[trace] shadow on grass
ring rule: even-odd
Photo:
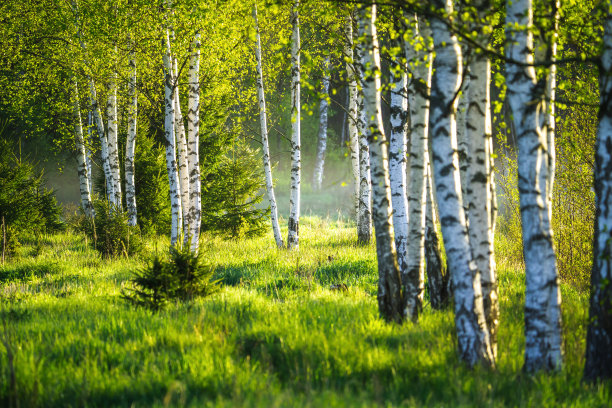
[[[0,283],[19,281],[24,282],[32,279],[33,278],[41,278],[50,275],[58,274],[60,271],[60,266],[56,263],[47,262],[43,263],[11,265],[0,268]]]

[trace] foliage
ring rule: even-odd
[[[105,257],[130,256],[138,253],[142,250],[143,244],[139,228],[128,225],[128,217],[126,212],[113,206],[105,199],[95,198],[94,200],[95,218],[92,220],[86,218],[82,219],[81,229],[89,238],[92,246]]]
[[[6,143],[1,143],[0,148],[0,196],[0,221],[6,228],[6,243],[3,243],[8,253],[13,252],[18,244],[20,238],[32,235],[55,232],[64,229],[64,224],[61,219],[61,208],[56,201],[53,191],[45,188],[44,183],[43,173],[36,170],[35,166],[27,161],[18,159]]]
[[[190,251],[188,247],[182,248],[170,247],[168,259],[155,256],[147,266],[135,272],[131,282],[133,287],[124,292],[123,297],[134,304],[146,307],[156,311],[165,307],[170,301],[177,300],[186,301],[198,297],[206,297],[218,291],[217,281],[211,281],[214,269],[203,263],[203,257]]]
[[[234,140],[232,148],[220,158],[214,177],[207,177],[207,183],[203,184],[202,204],[202,230],[215,231],[233,239],[244,236],[249,237],[260,235],[265,231],[268,209],[257,208],[256,204],[261,203],[264,177],[261,169],[261,161],[257,151],[251,150],[242,140]]]

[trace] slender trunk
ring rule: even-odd
[[[197,33],[192,43],[192,52],[190,57],[189,74],[189,105],[187,118],[188,120],[188,153],[189,175],[189,205],[190,219],[191,223],[189,233],[191,240],[190,248],[193,253],[197,253],[199,248],[199,241],[201,218],[201,186],[199,158],[199,136],[200,114],[200,92],[199,75],[200,53],[200,34]]]
[[[165,123],[164,121],[165,137],[166,160],[169,182],[169,190],[171,205],[171,231],[170,242],[171,246],[175,246],[178,242],[180,234],[181,224],[181,199],[179,183],[178,168],[176,158],[175,129],[175,115],[174,88],[175,82],[173,76],[173,70],[170,37],[169,30],[166,30],[164,48],[165,46],[165,52],[163,56],[164,72],[164,82],[165,96],[164,100],[165,108]]]
[[[348,60],[346,64],[348,87],[348,129],[350,145],[351,164],[354,187],[354,199],[355,213],[358,218],[359,213],[360,187],[360,159],[358,115],[359,115],[359,96],[358,94],[356,64],[359,63],[353,50],[354,45],[353,36],[353,17],[350,13],[347,17],[345,27],[345,35],[346,39],[344,52],[345,56]]]
[[[467,193],[466,200],[468,211],[470,241],[474,260],[481,273],[481,281],[484,311],[490,338],[493,355],[497,356],[497,331],[499,314],[496,269],[494,254],[494,217],[495,207],[493,195],[495,191],[493,186],[491,109],[490,100],[490,61],[486,54],[478,52],[472,55],[468,77],[470,84],[465,98],[470,101],[466,114],[466,123],[465,136],[467,143],[469,161],[470,165],[467,171]],[[489,0],[480,0],[476,5],[479,21],[486,21],[488,13],[487,6]],[[479,34],[479,42],[486,44],[488,36]]]
[[[457,131],[458,153],[462,195],[464,198],[463,205],[466,216],[466,221],[469,229],[470,222],[469,213],[468,188],[469,190],[469,169],[472,163],[472,158],[469,149],[469,142],[467,138],[467,112],[470,105],[470,77],[469,72],[461,79],[461,92],[458,97],[457,120]],[[469,66],[463,68],[469,70]]]
[[[299,247],[299,229],[300,205],[301,160],[300,121],[301,121],[300,80],[300,42],[298,9],[299,5],[299,0],[295,0],[291,11],[292,33],[291,64],[291,125],[292,129],[291,148],[291,176],[290,207],[288,225],[288,236],[287,247],[290,249]]]
[[[612,303],[612,213],[610,209],[612,205],[612,159],[610,146],[612,145],[612,13],[608,12],[605,23],[605,28],[603,42],[604,47],[601,61],[599,77],[600,89],[600,117],[596,149],[596,166],[594,175],[596,200],[596,211],[592,274],[591,275],[591,294],[584,374],[585,379],[592,381],[601,380],[612,378]],[[604,3],[610,11],[612,2],[609,0]]]
[[[114,193],[114,185],[109,156],[109,147],[105,129],[103,122],[98,100],[94,81],[91,78],[89,82],[90,88],[90,95],[91,111],[93,112],[93,116],[97,133],[100,140],[102,165],[105,177],[106,187],[107,191],[106,192],[109,203],[113,203]]]
[[[122,199],[121,182],[118,149],[118,129],[117,106],[117,92],[116,73],[113,73],[109,85],[109,91],[107,101],[107,128],[108,150],[108,154],[111,171],[113,187],[113,193],[111,201],[117,210],[122,210]]]
[[[362,244],[370,243],[372,226],[371,179],[370,154],[369,139],[371,132],[367,124],[367,118],[364,94],[363,90],[365,86],[364,79],[364,72],[363,59],[364,55],[362,41],[356,41],[354,51],[354,62],[355,74],[357,81],[361,84],[362,90],[357,93],[357,127],[359,135],[359,197],[357,223],[358,242]],[[360,19],[359,30],[359,37],[362,37],[363,31],[363,20]]]
[[[128,121],[128,128],[126,144],[126,153],[124,166],[126,183],[126,203],[128,215],[128,223],[134,227],[137,223],[137,213],[135,183],[135,149],[137,129],[137,125],[138,99],[136,89],[137,74],[134,56],[130,61],[130,66],[132,73],[128,86],[128,96],[132,102],[129,108]]]
[[[431,84],[431,62],[432,54],[429,48],[429,42],[431,35],[427,22],[414,18],[414,37],[411,42],[405,42],[405,53],[413,79],[407,89],[410,112],[411,135],[410,140],[410,182],[408,192],[408,239],[407,258],[408,262],[406,274],[403,278],[405,308],[415,320],[417,311],[422,308],[424,290],[425,258],[426,200],[426,169],[429,162],[428,139],[429,100]],[[438,247],[436,236],[436,243],[430,243]]]
[[[434,62],[434,75],[432,80],[430,118],[435,184],[445,249],[447,254],[449,270],[453,279],[455,302],[455,321],[460,359],[470,366],[481,363],[487,366],[494,366],[494,359],[491,349],[484,314],[480,281],[480,274],[472,258],[462,197],[457,149],[456,120],[456,101],[454,97],[459,89],[462,70],[461,52],[456,39],[441,19],[435,17],[430,20],[436,54]],[[452,12],[452,0],[435,0],[434,3],[439,10],[446,10],[447,14]]]
[[[371,172],[373,199],[373,212],[372,216],[375,227],[375,231],[379,278],[378,291],[378,302],[380,315],[387,321],[402,322],[403,318],[403,305],[401,289],[401,278],[396,256],[392,218],[391,196],[388,161],[387,142],[384,132],[381,110],[381,94],[380,63],[379,48],[376,27],[376,5],[369,6],[360,6],[359,32],[360,38],[364,38],[364,51],[362,57],[362,66],[368,68],[368,73],[364,77],[364,96],[367,124],[370,130],[368,138],[370,148]]]
[[[91,110],[92,109],[88,109],[87,120],[87,137],[85,145],[86,153],[87,172],[88,182],[88,187],[91,194],[93,195],[94,191],[93,182],[93,167],[92,152],[91,147],[93,144],[94,137],[93,134],[93,126],[94,128],[93,119],[93,114]]]
[[[404,290],[403,295],[407,306],[403,313],[405,317],[409,317],[412,321],[416,321],[423,304],[418,302],[419,296],[419,277],[409,276],[408,271],[409,260],[408,255],[408,205],[406,191],[407,131],[408,100],[406,92],[407,80],[406,68],[401,62],[401,55],[391,69],[390,87],[391,85],[390,107],[389,169],[390,186],[393,214],[393,222],[394,238],[397,254],[397,259]],[[401,47],[403,42],[399,37],[390,46]],[[401,32],[398,21],[396,21],[396,29]]]
[[[450,298],[450,277],[442,261],[440,245],[436,228],[437,223],[431,167],[428,159],[425,169],[426,181],[425,185],[426,195],[426,230],[425,247],[426,269],[430,302],[433,309],[438,310],[442,310],[449,304]]]
[[[73,114],[75,137],[77,152],[77,169],[79,180],[79,184],[81,201],[81,205],[87,218],[93,218],[95,214],[92,202],[88,179],[88,173],[86,151],[83,136],[82,123],[80,110],[78,84],[76,78],[73,78],[73,88],[74,92],[73,99]]]
[[[257,71],[258,75],[257,80],[258,96],[263,156],[263,161],[266,184],[266,188],[270,205],[271,220],[274,237],[278,248],[283,248],[284,245],[279,225],[277,205],[275,197],[270,159],[268,137],[267,116],[263,78],[261,48],[261,44],[257,16],[257,10],[255,5],[253,11],[253,16],[255,25],[257,46],[256,47]]]
[[[178,73],[177,61],[175,57],[173,60],[174,82],[175,127],[175,132],[178,161],[179,185],[181,197],[181,210],[184,245],[189,244],[190,218],[189,208],[190,204],[189,181],[189,168],[186,136],[183,116],[181,111],[179,91],[178,80],[179,82]]]
[[[327,139],[328,111],[328,94],[330,79],[329,69],[330,57],[328,56],[325,61],[324,72],[322,83],[322,96],[319,108],[319,128],[318,139],[317,154],[313,179],[313,190],[320,190],[322,186],[325,155],[326,151]]]
[[[506,80],[508,88],[508,97],[513,113],[518,142],[518,171],[524,257],[526,273],[525,318],[525,330],[526,340],[524,369],[528,372],[559,369],[562,363],[561,334],[560,293],[556,265],[556,257],[553,247],[548,207],[545,193],[546,185],[541,183],[543,176],[540,172],[547,172],[546,149],[546,135],[540,128],[541,119],[539,115],[544,114],[543,105],[544,96],[541,85],[536,83],[536,75],[533,66],[523,66],[533,62],[532,17],[531,0],[513,0],[507,2],[506,31],[508,42],[506,48],[506,56],[511,60],[506,63]]]

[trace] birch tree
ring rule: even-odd
[[[585,379],[592,381],[601,380],[612,378],[612,302],[612,214],[610,210],[612,203],[612,155],[610,147],[612,143],[612,2],[608,0],[604,2],[606,8],[606,17],[604,26],[603,51],[600,62],[599,73],[600,100],[599,123],[596,148],[594,183],[596,198],[596,214],[592,272],[591,277],[591,294],[584,374]]]
[[[405,53],[408,63],[408,71],[412,74],[407,88],[410,113],[411,134],[410,139],[410,181],[408,189],[408,228],[407,269],[405,274],[402,278],[404,290],[405,308],[408,315],[415,321],[419,311],[422,307],[424,292],[425,257],[426,199],[426,171],[429,161],[428,143],[429,135],[429,102],[431,83],[432,53],[430,47],[431,34],[427,22],[414,16],[410,20],[413,26],[412,31],[413,37],[405,43]],[[437,243],[431,242],[432,246],[437,247]],[[440,259],[432,259],[432,264]]]
[[[362,5],[359,10],[359,37],[364,39],[362,62],[366,74],[363,79],[364,98],[367,123],[369,129],[368,140],[370,148],[372,190],[373,194],[372,218],[375,225],[375,231],[379,279],[378,284],[378,302],[380,315],[387,321],[402,322],[403,316],[402,309],[403,305],[401,289],[401,280],[393,236],[392,212],[387,143],[382,120],[380,91],[381,85],[380,72],[381,68],[377,33],[375,24],[376,20],[376,4],[370,7]]]
[[[177,152],[178,163],[179,185],[181,200],[181,210],[183,237],[185,246],[189,241],[190,221],[189,202],[190,204],[189,181],[189,165],[188,160],[186,135],[184,123],[184,119],[182,115],[180,103],[180,96],[178,82],[178,63],[176,58],[173,58],[174,98],[175,120],[175,133]]]
[[[270,215],[273,233],[276,242],[277,248],[283,248],[284,245],[279,225],[277,205],[274,190],[272,172],[270,158],[268,136],[267,115],[263,77],[261,43],[257,14],[256,4],[253,8],[253,15],[256,33],[256,47],[257,73],[257,84],[261,134],[262,144],[262,151],[264,171],[266,183],[266,189],[270,206]]]
[[[292,7],[291,16],[292,29],[291,46],[291,126],[292,130],[291,145],[291,176],[290,207],[288,223],[288,234],[287,247],[297,249],[299,245],[300,192],[301,170],[301,158],[300,123],[301,119],[300,84],[300,42],[298,9],[299,5],[299,0],[295,0]]]
[[[128,221],[130,225],[135,226],[137,222],[137,213],[135,183],[135,157],[134,159],[137,128],[138,96],[137,98],[136,85],[137,76],[135,60],[133,54],[130,63],[131,74],[128,85],[128,97],[130,100],[130,106],[128,109],[128,128],[126,144],[126,150],[124,168],[125,166],[126,193],[125,191],[128,216]]]
[[[347,61],[346,65],[348,88],[348,119],[347,128],[348,126],[351,165],[354,187],[354,204],[356,217],[359,217],[360,201],[360,181],[359,128],[358,124],[359,118],[359,102],[356,66],[359,62],[355,59],[353,33],[353,17],[352,12],[347,15],[345,26],[345,40],[344,53]]]
[[[122,195],[121,186],[120,167],[118,151],[118,129],[117,106],[117,73],[113,72],[108,86],[107,109],[107,132],[108,154],[112,180],[113,188],[111,198],[111,202],[117,210],[122,210]]]
[[[547,135],[540,126],[544,109],[544,96],[538,86],[533,61],[533,40],[531,31],[533,27],[531,0],[513,0],[507,2],[506,23],[507,42],[506,47],[506,81],[508,90],[507,97],[512,110],[518,141],[518,171],[524,258],[526,273],[525,320],[525,332],[526,340],[524,369],[528,372],[559,369],[562,363],[561,334],[560,294],[556,263],[556,257],[552,244],[552,233],[546,196],[546,183],[541,182],[547,178],[548,165],[547,156]]]
[[[83,210],[87,218],[93,218],[95,214],[92,202],[89,181],[87,163],[87,159],[82,126],[82,120],[80,110],[78,83],[75,77],[73,79],[73,113],[74,129],[77,152],[77,169],[79,180],[80,197]]]
[[[199,76],[200,54],[200,32],[196,33],[192,42],[189,69],[189,95],[188,97],[189,105],[187,118],[188,122],[188,154],[189,176],[189,217],[191,221],[189,235],[191,238],[190,248],[192,252],[197,253],[199,246],[199,241],[201,218],[201,186],[199,156],[199,138],[200,116],[200,89]]]
[[[461,83],[462,66],[461,51],[456,39],[440,16],[431,18],[431,27],[436,55],[433,68],[435,73],[432,80],[430,117],[435,185],[443,237],[450,272],[453,280],[455,301],[455,323],[457,334],[459,356],[469,367],[480,363],[487,366],[495,366],[484,314],[480,281],[480,274],[472,258],[462,197],[457,149],[456,120],[456,102],[455,98]],[[448,15],[453,12],[452,0],[433,0],[438,13]]]
[[[498,302],[496,268],[494,254],[494,215],[496,208],[493,195],[495,192],[493,183],[491,110],[490,93],[491,71],[489,58],[482,50],[474,49],[468,66],[469,72],[466,78],[469,82],[466,91],[465,99],[469,101],[466,114],[465,138],[469,163],[466,173],[467,178],[466,201],[468,209],[469,231],[473,257],[480,272],[485,316],[490,335],[492,351],[497,355]],[[485,22],[491,13],[489,0],[478,0],[473,5],[477,21]],[[488,34],[481,29],[477,38],[481,44],[486,45]]]
[[[322,185],[323,177],[325,156],[327,145],[328,108],[328,96],[330,80],[330,74],[329,69],[330,61],[330,57],[327,56],[324,63],[323,73],[321,98],[319,106],[319,129],[318,136],[317,153],[313,178],[313,190],[320,190]]]

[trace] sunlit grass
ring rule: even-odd
[[[308,217],[302,219],[300,251],[277,250],[271,235],[249,240],[229,241],[206,235],[200,250],[222,284],[221,291],[209,298],[174,304],[158,314],[132,306],[121,298],[121,291],[129,283],[130,271],[143,266],[148,256],[166,249],[167,239],[150,240],[142,258],[105,260],[87,245],[83,236],[68,233],[26,241],[18,257],[0,268],[1,317],[6,326],[2,333],[14,355],[15,389],[11,389],[7,351],[0,345],[0,406],[10,406],[14,390],[21,406],[314,406],[556,406],[605,406],[610,399],[609,388],[587,386],[581,383],[588,298],[567,285],[562,288],[566,365],[560,374],[522,375],[524,278],[520,270],[503,266],[499,278],[501,303],[498,369],[468,371],[456,358],[453,317],[451,311],[435,312],[427,305],[418,325],[387,325],[378,317],[376,298],[376,263],[374,245],[357,246],[354,226],[344,219]],[[345,284],[348,290],[333,290],[331,285]]]

